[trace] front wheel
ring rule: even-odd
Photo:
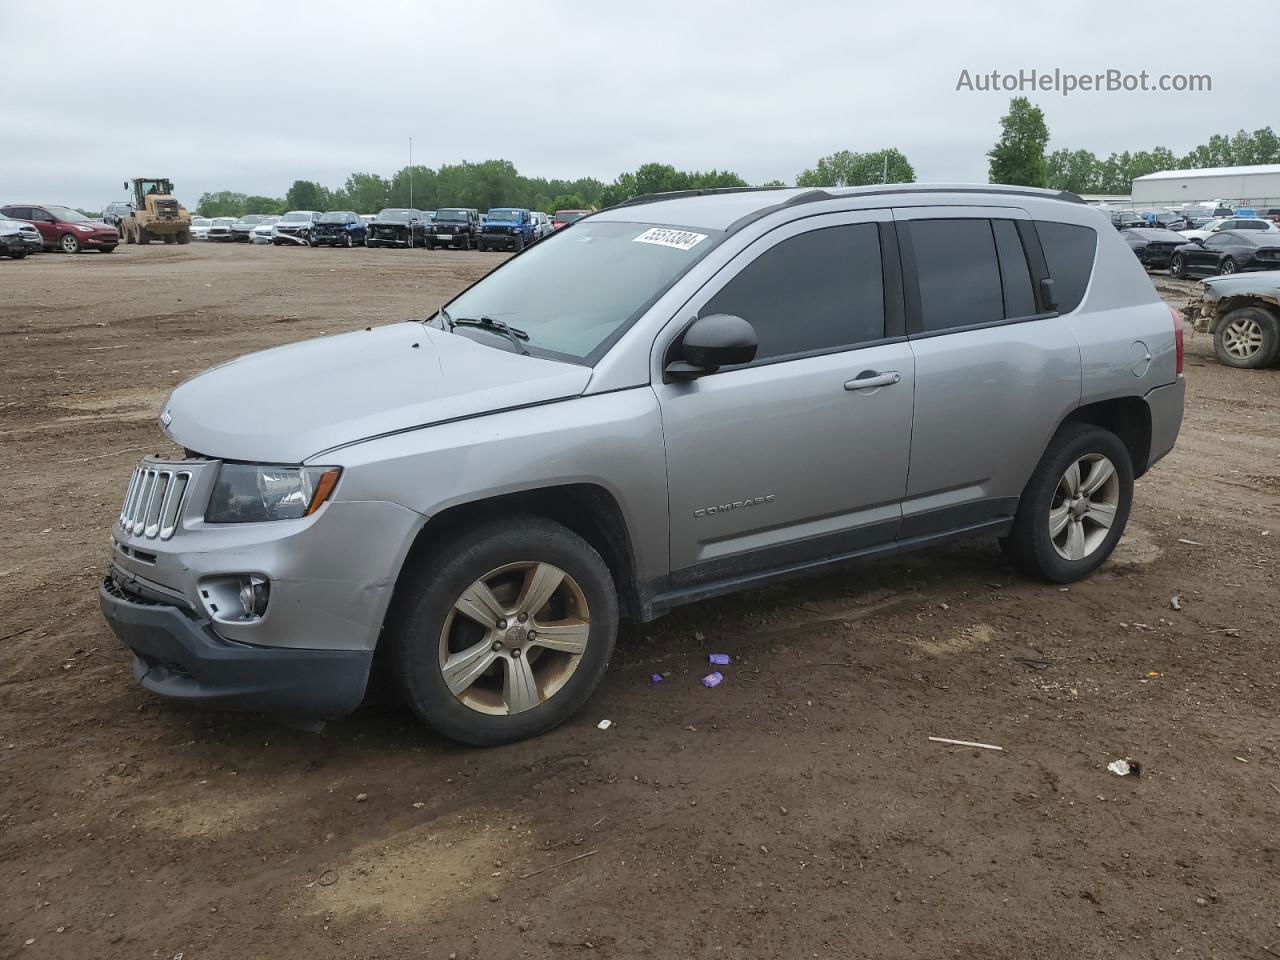
[[[116,249],[115,245],[108,245],[99,248],[100,252],[104,254],[110,254]]]
[[[180,244],[189,244],[191,240],[191,235],[189,230],[183,230],[177,234],[177,242]]]
[[[1233,275],[1236,271],[1236,265],[1234,260],[1229,256],[1224,258],[1219,267],[1219,275]]]
[[[345,234],[343,241],[343,246],[350,249],[353,245],[353,240],[351,234]]]
[[[1185,262],[1182,254],[1174,254],[1171,259],[1169,269],[1170,276],[1176,278],[1181,278],[1185,277]]]
[[[1268,366],[1280,356],[1280,320],[1274,315],[1259,307],[1242,307],[1229,312],[1219,321],[1214,334],[1214,346],[1217,357],[1225,365],[1238,368],[1256,369]]]
[[[64,253],[71,254],[78,254],[81,250],[81,244],[77,237],[71,233],[66,233],[60,239],[59,244],[60,248]]]
[[[1108,558],[1122,534],[1131,508],[1133,489],[1133,465],[1126,445],[1112,432],[1090,424],[1077,423],[1064,426],[1053,438],[1022,494],[1012,529],[1002,545],[1006,553],[1025,573],[1056,583],[1074,582],[1088,575]]]
[[[393,618],[390,638],[397,677],[409,706],[437,733],[464,743],[483,746],[512,742],[546,732],[569,718],[585,703],[604,674],[617,637],[618,605],[613,579],[601,556],[578,535],[553,521],[531,516],[504,519],[458,534],[442,545],[415,573]]]
[[[517,235],[513,242],[513,252],[518,253],[524,249],[524,241],[523,236]]]

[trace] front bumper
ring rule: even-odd
[[[523,239],[523,235],[518,233],[514,234],[500,233],[482,233],[480,239],[487,247],[505,247],[514,248],[517,238]],[[529,245],[526,240],[525,245]]]
[[[105,246],[109,246],[113,247],[119,245],[119,238],[118,234],[92,234],[86,237],[81,235],[80,240],[82,246],[89,248],[93,248]]]
[[[25,255],[29,250],[28,244],[19,236],[0,238],[0,250],[2,250],[7,254],[18,254]]]
[[[99,587],[100,606],[108,623],[124,645],[134,653],[133,676],[145,688],[158,695],[204,707],[315,717],[340,716],[354,711],[364,697],[373,651],[290,649],[256,647],[224,640],[203,620],[174,605],[154,602],[125,593],[108,577]]]

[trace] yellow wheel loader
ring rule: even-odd
[[[147,244],[156,239],[168,244],[186,244],[190,242],[191,215],[173,195],[173,183],[165,178],[137,178],[124,183],[124,188],[131,193],[132,210],[122,218],[118,228],[123,242]]]

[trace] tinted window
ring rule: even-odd
[[[823,228],[786,239],[763,252],[720,290],[699,312],[703,316],[722,313],[740,316],[752,324],[759,338],[757,360],[840,347],[880,339],[884,336],[883,284],[878,228],[874,223]]]
[[[1224,247],[1229,246],[1236,242],[1229,232],[1223,232],[1204,240],[1204,247]]]
[[[922,329],[926,333],[1002,320],[1005,316],[1001,281],[991,223],[984,219],[911,221],[910,234],[918,276]]]
[[[1091,277],[1096,245],[1096,234],[1090,227],[1046,221],[1037,221],[1036,226],[1050,276],[1054,281],[1059,313],[1068,313],[1079,306]]]
[[[1004,300],[1005,316],[1011,318],[1031,316],[1037,313],[1030,274],[1025,255],[1015,224],[1008,220],[993,220],[992,226],[999,258]]]
[[[1237,221],[1236,222],[1234,229],[1263,230],[1267,230],[1267,223],[1259,219],[1246,219]]]

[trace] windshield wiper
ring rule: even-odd
[[[528,355],[530,351],[520,342],[529,340],[529,334],[522,330],[510,326],[506,322],[489,317],[452,319],[442,310],[442,314],[450,325],[451,332],[456,326],[472,326],[484,329],[500,331],[509,339],[519,354]]]

